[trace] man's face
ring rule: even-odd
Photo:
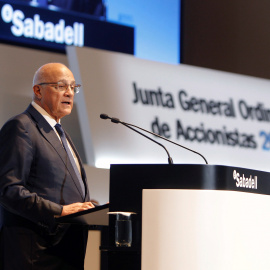
[[[70,114],[73,107],[74,91],[69,88],[68,86],[68,90],[62,91],[58,90],[56,85],[46,84],[48,85],[42,85],[38,86],[40,95],[39,101],[39,105],[49,113],[57,122],[63,117]],[[41,80],[43,80],[38,83],[53,83],[62,82],[69,85],[75,84],[75,80],[73,74],[69,69],[62,65],[55,64],[55,65],[50,67],[47,72],[44,72]]]

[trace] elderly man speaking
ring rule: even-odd
[[[55,217],[74,213],[94,207],[90,200],[86,176],[81,160],[69,136],[63,129],[60,122],[61,118],[72,112],[74,94],[79,93],[80,85],[76,83],[73,74],[65,65],[58,63],[49,63],[39,68],[34,75],[33,84],[33,100],[26,111],[7,121],[0,131],[0,261],[0,269],[9,270],[17,269],[21,270],[64,269],[84,269],[84,259],[88,233],[87,228],[80,225],[58,225],[55,221]]]

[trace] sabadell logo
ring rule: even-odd
[[[250,174],[250,177],[245,177],[245,176],[243,173],[241,177],[240,175],[235,169],[233,172],[233,178],[236,182],[236,187],[240,187],[250,189],[257,189],[258,185],[258,183],[257,176],[252,177]]]
[[[84,46],[84,23],[74,22],[72,26],[66,25],[65,19],[60,19],[58,23],[55,24],[49,21],[45,22],[41,19],[39,14],[35,14],[32,18],[25,18],[25,14],[20,10],[14,10],[10,4],[4,4],[1,10],[1,17],[4,23],[11,24],[10,30],[13,35],[17,37],[22,37],[35,39],[62,44],[78,46]]]

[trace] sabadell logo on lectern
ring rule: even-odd
[[[236,182],[236,187],[239,187],[251,189],[257,189],[257,176],[252,177],[252,175],[249,176],[251,177],[245,177],[245,176],[243,173],[241,177],[239,173],[235,170],[233,172],[233,178]]]

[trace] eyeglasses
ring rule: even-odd
[[[72,91],[76,94],[79,93],[81,85],[79,84],[67,84],[63,82],[47,83],[43,82],[45,83],[41,83],[37,85],[55,85],[56,89],[62,92],[68,90],[68,87],[70,87]]]

